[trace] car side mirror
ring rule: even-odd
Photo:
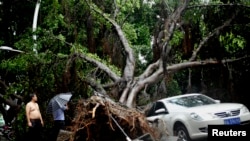
[[[215,100],[216,103],[220,103],[222,101],[218,100]]]
[[[157,110],[154,112],[157,114],[167,114],[168,112],[163,108],[161,108]]]

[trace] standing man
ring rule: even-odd
[[[61,129],[64,130],[65,128],[65,116],[64,111],[67,110],[68,110],[68,104],[67,104],[52,112],[54,121],[53,137],[53,141],[56,141],[57,139],[57,137]]]
[[[33,140],[40,141],[42,139],[41,132],[44,125],[43,118],[42,118],[38,103],[37,102],[37,95],[34,93],[30,94],[30,96],[31,101],[26,104],[26,109],[25,107],[26,113],[27,123],[29,128],[28,131],[28,137],[29,141],[35,141]]]

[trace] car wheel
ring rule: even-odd
[[[177,125],[177,128],[176,126],[174,133],[176,134],[174,135],[178,137],[178,140],[176,141],[191,141],[190,137],[189,136],[188,132],[185,126],[183,125]]]

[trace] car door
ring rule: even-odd
[[[164,104],[163,102],[159,101],[157,102],[155,102],[152,106],[148,112],[146,116],[147,116],[147,120],[153,124],[159,123],[158,124],[157,126],[163,126],[167,131],[170,135],[173,135],[173,131],[171,130],[172,128],[171,124],[170,115],[167,108]],[[161,123],[162,120],[163,123]],[[160,119],[161,121],[159,121]]]

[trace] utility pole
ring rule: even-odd
[[[33,50],[36,54],[38,53],[37,50],[37,42],[36,44],[37,37],[36,32],[35,34],[37,27],[37,23],[39,10],[40,8],[41,0],[37,0],[35,9],[34,13],[33,22],[32,28],[33,34],[34,45]]]

